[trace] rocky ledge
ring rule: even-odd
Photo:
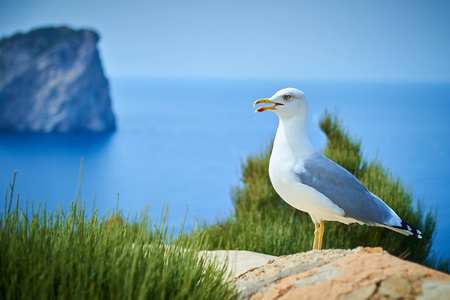
[[[111,131],[115,129],[115,120],[112,110],[108,82],[104,74],[97,46],[99,39],[98,34],[90,30],[75,30],[65,27],[53,27],[33,30],[25,34],[20,33],[0,40],[0,131],[65,132],[81,131],[100,132]]]
[[[226,263],[229,271],[240,293],[240,299],[343,299],[347,300],[354,299],[449,299],[450,291],[450,275],[393,256],[379,248],[364,248],[360,247],[352,250],[332,250],[312,251],[285,256],[276,257],[245,251],[210,251],[205,254],[221,263]]]

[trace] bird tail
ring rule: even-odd
[[[408,236],[413,235],[420,239],[422,238],[421,232],[406,222],[403,219],[400,226],[390,226],[384,225],[384,227],[385,227],[392,230],[397,232]]]

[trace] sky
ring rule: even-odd
[[[127,1],[51,0],[0,0],[0,37],[6,37],[20,31],[25,32],[33,28],[51,25],[66,25],[76,28],[93,28],[102,35],[99,47],[107,75],[114,77],[152,77],[262,79],[301,79],[397,81],[450,81],[450,1],[383,0],[375,1],[295,1],[238,0],[216,1],[131,0]]]

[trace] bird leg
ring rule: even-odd
[[[320,223],[319,229],[318,240],[318,249],[316,250],[321,250],[322,248],[323,235],[325,230],[324,224],[322,220]]]
[[[315,228],[314,235],[313,250],[317,250],[319,239],[318,239],[319,237],[320,232],[319,234],[319,232],[320,228],[319,223],[314,223]]]

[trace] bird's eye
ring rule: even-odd
[[[285,96],[284,94],[284,99],[287,100],[289,100],[291,97],[291,95],[286,94]]]

